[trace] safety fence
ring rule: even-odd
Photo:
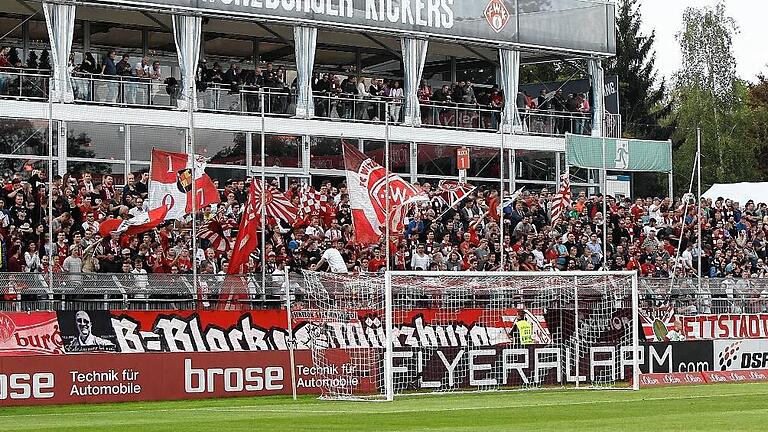
[[[118,309],[137,310],[243,308],[279,308],[285,304],[287,287],[293,301],[301,302],[304,296],[303,277],[297,273],[274,273],[262,278],[262,274],[240,275],[197,275],[197,279],[188,274],[114,274],[92,273],[68,274],[0,273],[0,310],[13,311]],[[688,315],[707,314],[740,314],[768,312],[768,279],[669,279],[639,278],[640,307],[648,310],[671,309]],[[408,292],[413,304],[428,304],[433,293],[416,287]],[[461,296],[467,300],[467,307],[485,307],[490,299],[478,292]],[[526,294],[521,291],[520,297],[523,302]]]

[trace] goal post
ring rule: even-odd
[[[637,274],[633,272],[390,272],[383,274],[346,275],[305,271],[305,304],[297,312],[309,325],[307,336],[316,370],[321,371],[322,397],[334,399],[392,400],[395,395],[445,392],[561,388],[638,388],[640,331]]]

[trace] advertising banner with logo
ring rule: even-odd
[[[44,356],[0,357],[0,406],[51,404],[68,404],[189,399],[242,396],[291,395],[290,361],[288,353],[281,351],[256,352],[132,354],[114,355],[95,353],[85,353],[75,356],[60,356],[54,361]],[[311,352],[307,351],[296,352],[297,391],[301,394],[318,394],[321,381],[317,378],[319,371],[312,366]],[[359,387],[368,384],[356,379],[351,385]]]
[[[640,361],[640,368],[642,373],[666,373],[695,372],[709,370],[713,370],[713,341],[687,341],[685,342],[663,342],[642,344],[642,349]]]
[[[63,354],[63,342],[56,314],[52,312],[31,312],[27,313],[11,312],[0,312],[0,356],[41,355]]]
[[[233,16],[245,16],[285,22],[325,26],[341,29],[384,32],[391,34],[418,37],[436,37],[464,41],[544,46],[609,54],[615,54],[614,5],[596,2],[592,3],[575,0],[561,0],[554,4],[548,0],[531,0],[519,3],[512,0],[326,0],[321,1],[295,0],[101,0],[97,3],[158,7],[176,11],[198,11]]]
[[[713,370],[718,371],[764,369],[768,368],[768,339],[746,339],[742,340],[717,340],[713,341],[714,345],[715,361]]]

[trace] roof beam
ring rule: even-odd
[[[463,47],[480,58],[494,65],[498,65],[498,61],[495,59],[491,59],[477,50],[472,47],[468,45],[462,44],[461,46]]]
[[[39,11],[36,10],[25,1],[23,0],[16,0],[16,2],[20,4],[23,7],[31,12],[31,13],[35,14]]]
[[[293,46],[294,42],[288,40],[281,35],[270,28],[259,22],[255,22],[255,24],[275,37],[287,45]]]
[[[397,58],[402,59],[402,54],[399,52],[391,48],[377,39],[370,35],[365,33],[358,33],[361,35],[392,54]]]
[[[148,12],[143,11],[140,13],[159,26],[162,29],[170,33],[172,33],[172,29],[164,23]]]

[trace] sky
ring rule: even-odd
[[[740,78],[754,82],[758,73],[768,74],[768,50],[764,47],[768,39],[768,24],[765,19],[768,15],[768,0],[725,0],[726,14],[735,19],[740,31],[734,38],[734,52],[737,64],[737,73]],[[716,0],[641,0],[640,10],[642,15],[643,24],[641,30],[646,34],[655,29],[656,37],[654,48],[657,54],[656,66],[659,74],[669,79],[679,68],[681,55],[675,36],[682,28],[682,14],[686,7],[700,7],[716,5]]]

